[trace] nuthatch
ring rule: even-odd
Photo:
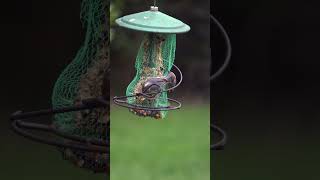
[[[176,77],[174,73],[173,72],[169,72],[167,76],[163,77],[152,77],[147,79],[143,85],[142,90],[142,92],[146,94],[150,93],[154,93],[149,95],[151,96],[151,98],[155,98],[161,91],[168,89],[175,86],[176,84]]]

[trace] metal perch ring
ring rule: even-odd
[[[143,110],[160,111],[164,111],[175,110],[181,108],[181,104],[178,100],[170,99],[172,98],[167,98],[168,101],[176,104],[176,106],[172,106],[160,107],[149,107],[140,105],[132,104],[128,103],[127,100],[128,98],[133,97],[137,97],[142,96],[148,98],[153,97],[164,92],[172,91],[172,90],[176,88],[182,83],[183,77],[181,70],[175,65],[173,63],[173,67],[178,71],[180,78],[179,82],[174,86],[170,88],[154,93],[139,93],[128,96],[115,96],[113,99],[114,103],[120,106],[125,107],[130,109],[135,108],[133,109]]]
[[[22,111],[18,111],[11,115],[10,119],[11,121],[12,129],[17,133],[25,137],[38,142],[58,147],[76,149],[90,152],[109,153],[109,143],[110,142],[96,139],[85,138],[80,136],[67,134],[58,130],[54,125],[47,125],[38,123],[28,122],[24,120],[29,119],[47,115],[51,115],[60,113],[78,111],[106,107],[109,103],[102,98],[94,98],[92,99],[83,100],[81,105],[74,106],[70,107],[51,109],[42,110],[23,113]],[[26,129],[29,129],[47,132],[71,141],[59,141],[51,139],[47,139],[31,133]]]

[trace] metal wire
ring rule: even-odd
[[[217,79],[226,69],[230,63],[232,52],[232,48],[230,39],[226,31],[219,21],[212,15],[210,13],[210,17],[214,24],[217,26],[221,33],[224,39],[226,44],[225,59],[224,63],[223,64],[214,74],[210,76],[210,81],[213,81]]]
[[[109,153],[109,141],[105,141],[96,139],[91,139],[79,136],[74,135],[70,135],[60,131],[53,125],[48,125],[37,123],[33,123],[24,121],[25,119],[29,119],[42,116],[75,111],[85,110],[97,108],[101,108],[105,107],[110,104],[105,99],[101,98],[91,98],[83,101],[81,105],[74,106],[54,109],[48,109],[42,110],[23,113],[22,111],[18,111],[11,115],[10,119],[12,128],[15,132],[25,137],[38,142],[43,143],[50,145],[59,147],[76,149],[90,152]],[[60,141],[51,139],[47,139],[38,135],[33,134],[25,129],[30,129],[48,132],[64,138],[64,141]]]
[[[117,105],[131,109],[145,110],[158,111],[164,111],[175,110],[181,108],[181,104],[179,101],[169,98],[167,98],[167,100],[176,104],[176,106],[172,106],[160,107],[149,107],[140,105],[132,104],[131,104],[127,102],[127,98],[143,96],[147,98],[152,98],[161,93],[171,91],[176,88],[182,83],[183,77],[181,70],[175,65],[173,63],[173,67],[179,72],[180,78],[179,82],[174,86],[170,88],[162,90],[157,92],[145,93],[137,93],[132,95],[126,96],[115,96],[113,99],[114,103]]]
[[[222,34],[223,38],[224,39],[226,44],[225,59],[223,64],[214,74],[210,76],[210,79],[211,83],[215,81],[226,69],[230,63],[231,58],[232,50],[230,39],[226,31],[219,21],[212,15],[210,13],[210,17],[213,22],[218,28]],[[211,130],[218,132],[221,136],[222,137],[217,143],[210,145],[210,149],[213,150],[219,150],[223,149],[227,141],[227,135],[222,129],[217,126],[213,124],[211,124],[210,127]]]
[[[217,132],[218,133],[219,133],[222,138],[216,143],[212,145],[210,145],[210,149],[215,150],[222,150],[224,147],[227,141],[227,134],[219,127],[213,124],[211,124],[210,126],[210,130],[211,128],[212,130]]]

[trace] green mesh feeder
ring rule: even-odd
[[[179,86],[182,81],[182,74],[179,68],[174,64],[176,45],[176,34],[188,32],[191,28],[179,20],[160,12],[156,6],[151,6],[150,10],[129,15],[117,19],[116,22],[119,26],[133,30],[144,32],[145,34],[139,49],[136,59],[135,65],[136,71],[136,75],[133,80],[128,86],[126,92],[126,96],[114,97],[113,99],[116,104],[130,109],[130,111],[137,115],[147,117],[152,117],[158,119],[164,118],[169,110],[177,109],[181,107],[181,103],[176,100],[168,98],[167,92],[172,90]],[[175,74],[170,70],[174,67],[179,74],[180,79],[178,83]]]
[[[52,108],[48,109],[30,112],[26,112],[18,111],[11,116],[13,129],[18,133],[33,140],[55,146],[62,152],[65,159],[71,161],[79,167],[89,169],[95,172],[108,172],[109,162],[109,61],[109,2],[104,0],[82,0],[81,19],[87,31],[83,45],[69,65],[63,70],[55,84],[52,97]],[[54,115],[51,124],[37,123],[33,120],[29,122],[26,120],[45,115]],[[31,133],[29,129],[47,132],[48,136]]]

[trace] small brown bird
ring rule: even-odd
[[[155,98],[158,94],[159,93],[164,90],[168,89],[176,85],[176,77],[174,73],[172,72],[171,72],[165,77],[156,77],[148,78],[144,84],[142,88],[142,92],[145,93],[152,93],[156,94],[151,98]]]

